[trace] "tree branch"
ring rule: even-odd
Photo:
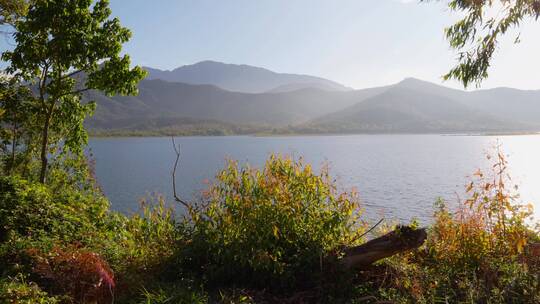
[[[46,82],[49,66],[47,63],[44,63],[44,64],[40,79],[39,80],[39,87],[40,101],[43,109],[46,110],[45,99],[45,90]]]
[[[87,91],[92,90],[92,88],[83,88],[85,89],[81,89],[66,93],[62,94],[57,97],[58,99],[64,97],[64,96],[73,95],[79,94]]]
[[[189,209],[191,209],[191,205],[189,204],[178,196],[176,190],[176,172],[180,158],[180,151],[179,146],[177,146],[175,142],[174,137],[171,137],[172,141],[173,148],[176,155],[176,157],[172,173],[172,178],[173,196],[176,201],[180,203],[185,207]]]
[[[83,69],[78,69],[80,70],[77,70],[71,73],[63,75],[64,76],[61,76],[60,80],[61,80],[72,77],[72,76],[76,76],[75,75],[84,71]]]

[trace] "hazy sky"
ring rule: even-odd
[[[449,48],[443,34],[443,28],[459,17],[452,13],[441,3],[421,3],[404,0],[154,0],[111,0],[111,6],[114,15],[119,17],[124,25],[132,29],[134,38],[126,45],[126,51],[131,54],[134,63],[164,69],[170,69],[204,60],[214,60],[229,63],[242,63],[264,67],[275,71],[316,75],[334,80],[354,88],[369,87],[397,82],[406,77],[414,77],[440,83],[440,78],[455,62],[455,55]],[[529,22],[522,27],[521,44],[512,45],[515,34],[502,44],[493,62],[489,80],[484,83],[483,88],[506,86],[527,89],[540,89],[540,23]],[[456,87],[457,83],[445,83]]]

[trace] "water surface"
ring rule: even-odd
[[[373,219],[383,217],[407,221],[415,217],[425,222],[429,220],[433,212],[433,204],[439,196],[456,205],[458,195],[463,196],[463,191],[470,175],[477,169],[489,166],[484,154],[499,142],[508,156],[513,182],[519,184],[522,200],[536,203],[536,214],[540,214],[540,135],[506,136],[385,135],[384,135],[353,135],[349,136],[305,136],[271,137],[238,136],[216,137],[180,137],[175,140],[181,147],[181,161],[177,174],[177,190],[183,198],[195,198],[206,187],[205,182],[211,180],[217,171],[223,167],[228,157],[260,167],[271,153],[281,153],[303,158],[317,169],[327,162],[340,187],[357,189],[361,196],[367,216]],[[175,157],[170,138],[94,138],[90,140],[90,146],[96,162],[96,174],[103,191],[110,198],[113,209],[126,213],[137,212],[140,198],[161,193],[171,202],[171,172]]]

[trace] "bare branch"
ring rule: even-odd
[[[384,221],[384,218],[381,218],[377,223],[368,230],[359,236],[358,236],[352,241],[356,241],[356,240],[361,238],[366,235],[372,231],[379,225]]]
[[[175,200],[180,203],[185,207],[189,209],[191,209],[191,205],[189,204],[178,196],[176,190],[176,172],[178,165],[180,157],[180,150],[179,146],[176,145],[174,137],[171,137],[174,151],[175,151],[176,157],[172,173],[172,179],[173,195]]]

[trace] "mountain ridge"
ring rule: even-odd
[[[325,130],[332,133],[356,133],[369,132],[392,133],[427,133],[446,132],[451,133],[473,131],[484,132],[513,131],[519,131],[527,129],[528,125],[505,121],[489,114],[477,111],[466,103],[461,102],[427,92],[420,92],[414,89],[404,87],[397,84],[381,94],[337,112],[321,117],[297,127],[305,132]]]
[[[301,74],[285,73],[278,73],[265,68],[258,67],[244,64],[232,64],[206,60],[194,64],[186,65],[170,70],[164,70],[148,67],[143,67],[148,73],[147,80],[159,79],[171,82],[178,82],[192,84],[212,84],[217,86],[226,90],[247,93],[263,93],[280,87],[285,85],[300,84],[308,84],[315,88],[320,87],[335,91],[347,91],[352,89],[333,81],[320,77]]]
[[[120,96],[108,97],[96,92],[89,92],[84,98],[96,100],[98,104],[96,115],[87,121],[87,126],[94,132],[149,132],[153,134],[165,130],[169,133],[186,134],[251,134],[260,132],[280,134],[291,133],[423,133],[494,132],[535,132],[540,130],[540,90],[521,90],[510,88],[499,88],[471,91],[450,88],[415,78],[407,78],[393,85],[357,90],[328,90],[305,83],[291,83],[261,93],[231,91],[214,84],[191,84],[161,79],[159,73],[154,73],[154,77],[139,82],[139,96]],[[266,72],[270,70],[254,67]],[[212,65],[216,62],[205,62]],[[232,65],[223,64],[226,68]]]

